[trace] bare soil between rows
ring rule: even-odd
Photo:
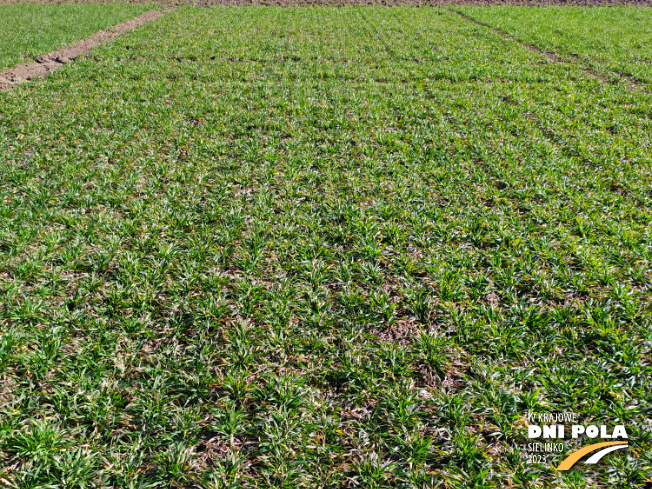
[[[34,62],[19,65],[0,72],[0,91],[10,90],[22,83],[27,81],[46,77],[51,72],[95,48],[137,27],[162,16],[165,11],[149,11],[139,16],[116,25],[110,30],[102,30],[89,37],[71,44],[60,49],[38,57]]]
[[[201,7],[224,6],[281,6],[286,7],[317,6],[321,5],[330,6],[365,5],[388,6],[413,6],[417,7],[457,5],[488,6],[512,5],[517,6],[607,6],[630,5],[645,7],[652,7],[652,0],[157,0],[156,3],[165,6],[196,6]],[[27,0],[34,3],[110,3],[114,1],[125,1],[129,3],[151,3],[150,0]],[[0,5],[12,3],[25,3],[25,0],[0,0]]]

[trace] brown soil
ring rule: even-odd
[[[581,6],[615,5],[624,4],[646,6],[652,6],[652,0],[518,0],[162,0],[177,5],[209,6],[230,5],[234,6],[253,5],[285,6],[287,7],[325,5],[335,6],[358,5],[397,6],[416,6],[416,7],[461,5],[482,6],[512,5],[535,6],[568,6],[572,5]]]
[[[90,37],[69,45],[56,51],[40,56],[33,62],[20,65],[10,68],[0,73],[0,91],[9,90],[21,83],[38,78],[44,78],[52,71],[88,52],[94,48],[119,36],[138,26],[162,16],[166,12],[160,11],[149,11],[137,17],[114,26],[111,31],[101,30]]]

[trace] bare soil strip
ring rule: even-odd
[[[114,26],[111,30],[102,30],[89,37],[47,54],[39,56],[35,61],[10,68],[0,73],[0,91],[10,90],[21,83],[38,78],[43,79],[51,72],[95,48],[137,27],[164,15],[168,11],[149,11],[137,17]]]
[[[511,36],[505,32],[495,27],[478,21],[458,11],[449,8],[448,10],[460,16],[466,20],[474,24],[488,28],[497,33],[508,40],[516,42],[522,45],[531,51],[544,56],[551,62],[561,63],[570,65],[572,63],[559,57],[554,52],[543,51],[532,45]],[[588,75],[598,80],[602,83],[607,83],[609,82],[607,78],[585,67],[579,67],[579,69]]]

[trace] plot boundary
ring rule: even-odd
[[[449,7],[449,11],[458,15],[469,22],[489,29],[505,38],[505,39],[516,42],[533,52],[544,56],[551,62],[575,66],[580,70],[590,76],[598,80],[602,83],[609,83],[609,80],[604,76],[586,67],[576,65],[559,57],[556,53],[542,50],[531,44],[514,37],[500,29],[477,20],[459,11]]]
[[[125,33],[135,28],[158,18],[172,10],[154,10],[146,12],[141,15],[116,25],[110,30],[100,30],[91,36],[63,47],[55,51],[37,57],[35,61],[15,66],[0,72],[0,91],[8,91],[25,82],[37,79],[43,79],[55,70],[97,47],[116,38]]]

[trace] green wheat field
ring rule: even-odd
[[[557,8],[409,7],[181,7],[110,42],[48,76],[0,93],[0,486],[11,488],[652,488],[652,9],[643,7]],[[625,424],[631,447],[564,473],[554,469],[575,445],[543,462],[529,463],[526,413],[572,412],[588,424]],[[78,32],[71,34],[65,20],[51,19],[51,39],[20,44],[0,28],[0,65],[9,66],[71,40],[153,9],[153,5],[67,5]],[[37,6],[0,6],[0,23],[38,22]]]

